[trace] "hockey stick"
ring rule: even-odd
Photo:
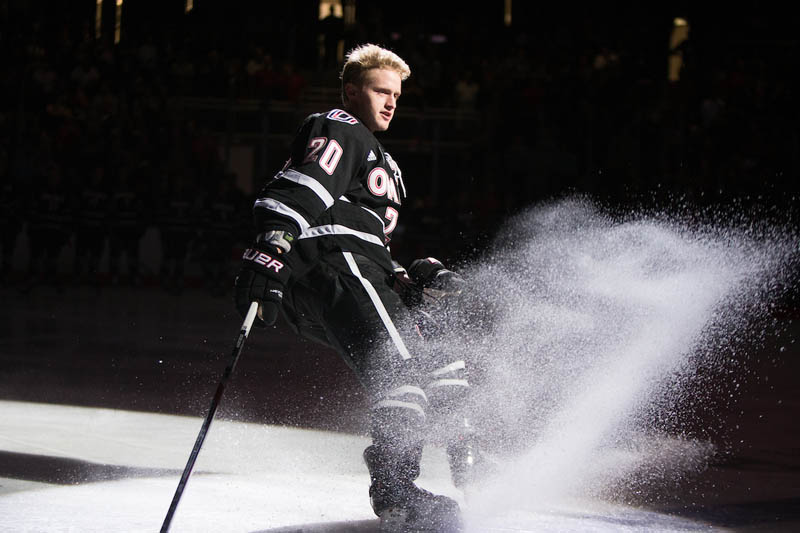
[[[231,359],[225,370],[216,390],[209,409],[180,480],[168,511],[160,531],[166,533],[168,529],[196,460],[218,406],[228,380],[232,374],[239,357],[246,339],[254,321],[258,308],[258,302],[252,302],[249,308],[233,349]]]

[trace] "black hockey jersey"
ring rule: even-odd
[[[288,230],[297,237],[293,246],[306,264],[312,263],[322,254],[338,250],[349,251],[369,257],[391,272],[392,264],[387,246],[393,230],[397,225],[401,200],[406,194],[400,169],[373,134],[357,119],[343,110],[335,109],[328,112],[310,115],[303,123],[291,146],[291,156],[281,171],[264,187],[254,205],[257,232],[279,229]]]

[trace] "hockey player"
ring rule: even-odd
[[[334,109],[307,117],[291,145],[291,156],[281,171],[264,187],[254,205],[255,234],[253,245],[244,254],[236,285],[236,307],[244,314],[251,301],[258,301],[261,325],[273,325],[280,309],[296,332],[339,351],[366,389],[370,403],[372,444],[363,453],[371,478],[370,501],[384,531],[460,531],[460,508],[454,500],[422,490],[414,482],[419,474],[425,428],[435,406],[429,400],[461,395],[468,386],[463,361],[450,362],[422,356],[421,339],[413,311],[393,288],[398,285],[414,288],[415,283],[392,259],[388,246],[406,190],[400,168],[373,134],[387,129],[394,116],[403,81],[411,74],[408,65],[395,53],[375,45],[364,45],[349,51],[341,75],[343,109]],[[433,265],[423,273],[429,281],[446,271],[441,264]],[[451,457],[465,457],[463,450],[455,450]]]

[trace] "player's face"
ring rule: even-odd
[[[366,71],[361,85],[349,84],[347,88],[348,102],[347,108],[366,125],[370,131],[385,131],[389,126],[394,114],[398,99],[401,93],[401,85],[402,81],[399,73],[393,70],[380,68]]]

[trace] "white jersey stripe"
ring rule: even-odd
[[[293,182],[297,183],[310,189],[322,200],[326,207],[329,208],[333,205],[334,201],[333,197],[321,183],[312,177],[289,168],[288,170],[281,172],[276,176],[279,178],[284,178]]]
[[[465,360],[458,360],[446,366],[429,373],[433,376],[440,376],[452,372],[452,371],[465,369]]]
[[[362,276],[353,256],[351,252],[343,252],[346,261],[352,272],[360,281],[364,287],[398,351],[404,360],[410,359],[411,355],[404,343],[402,339],[378,294],[371,282]]]
[[[288,217],[295,221],[298,225],[301,231],[301,233],[306,231],[311,226],[304,217],[297,212],[281,202],[270,198],[261,198],[256,200],[254,207],[260,207],[271,210]]]
[[[407,394],[413,394],[421,396],[427,403],[427,397],[425,393],[421,388],[413,386],[408,385],[406,386],[401,386],[391,391],[386,395],[389,397],[401,396]]]
[[[383,400],[374,404],[372,408],[374,410],[382,408],[401,408],[410,409],[416,411],[421,417],[425,418],[425,413],[423,408],[417,404],[408,402],[404,402],[396,400]]]
[[[380,238],[372,234],[352,229],[342,225],[334,224],[332,225],[326,225],[311,227],[306,227],[298,238],[303,239],[312,238],[330,235],[350,235],[379,246],[384,246]]]
[[[441,379],[433,382],[427,385],[426,388],[427,389],[438,387],[449,386],[454,386],[469,387],[468,381],[464,379]]]
[[[363,209],[378,220],[381,224],[384,229],[384,232],[386,227],[383,219],[376,213],[367,207],[361,206],[362,210]]]
[[[383,219],[376,213],[370,209],[364,206],[359,206],[364,210],[374,217],[379,221],[384,229],[385,231],[385,223]],[[353,204],[346,196],[342,195],[338,200]]]

